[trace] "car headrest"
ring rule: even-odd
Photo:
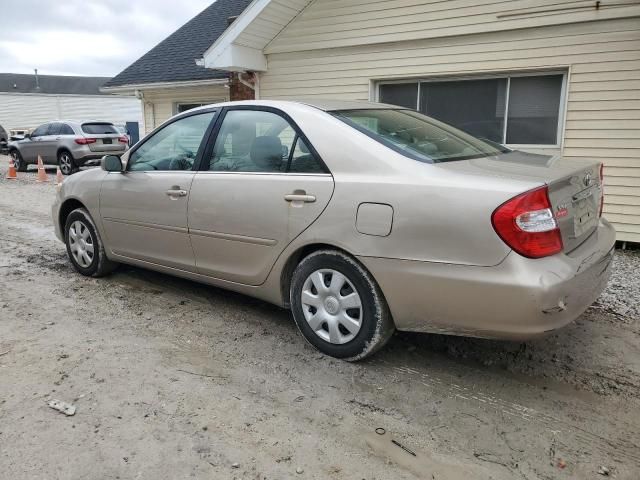
[[[255,165],[266,170],[277,169],[281,166],[283,157],[282,158],[283,152],[282,144],[279,138],[274,136],[262,136],[256,138],[253,143],[250,154],[251,159]]]

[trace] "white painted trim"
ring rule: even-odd
[[[228,69],[232,66],[238,71],[243,65],[226,65],[222,67],[218,65],[228,63],[235,58],[238,62],[248,59],[253,66],[262,66],[256,71],[266,71],[267,62],[266,57],[262,52],[254,49],[244,48],[255,51],[251,53],[244,52],[248,58],[244,58],[240,52],[228,52],[233,47],[239,47],[239,45],[234,45],[234,42],[242,33],[262,12],[273,0],[254,0],[214,43],[204,52],[201,64],[207,68],[221,68]],[[241,70],[250,70],[250,68],[245,68]]]
[[[232,43],[219,50],[213,51],[210,55],[203,57],[201,65],[207,68],[239,72],[250,71],[259,72],[263,72],[267,70],[267,58],[260,50]]]
[[[225,78],[221,79],[197,80],[190,81],[168,82],[145,83],[141,84],[131,84],[114,87],[104,87],[100,88],[100,92],[122,94],[130,91],[132,92],[136,90],[148,90],[153,89],[191,87],[213,85],[228,85],[228,79]]]

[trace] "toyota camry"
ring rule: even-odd
[[[121,262],[240,292],[290,309],[297,327],[308,342],[328,355],[348,360],[359,360],[379,350],[396,330],[525,340],[551,332],[577,319],[607,286],[616,234],[602,214],[602,165],[595,161],[519,152],[473,136],[417,112],[399,107],[365,102],[333,101],[315,102],[251,101],[209,105],[174,116],[121,156],[104,156],[101,169],[87,170],[64,180],[52,209],[57,237],[65,243],[72,266],[83,275],[98,277],[107,274]]]

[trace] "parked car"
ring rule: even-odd
[[[365,358],[383,346],[395,329],[509,339],[526,339],[542,335],[572,322],[595,300],[608,282],[616,232],[602,214],[602,165],[596,162],[518,152],[484,141],[411,110],[373,103],[257,101],[219,104],[188,111],[169,120],[120,157],[105,156],[101,168],[83,172],[63,183],[52,209],[57,238],[64,242],[72,265],[83,275],[98,277],[109,273],[120,261],[248,294],[288,308],[306,340],[327,355],[350,360]]]
[[[120,134],[112,123],[99,121],[80,122],[70,121],[56,121],[44,124],[38,127],[31,133],[27,133],[22,140],[10,142],[9,147],[9,152],[18,171],[26,171],[29,164],[36,164],[39,155],[45,164],[59,165],[61,172],[65,175],[70,175],[82,166],[97,165],[103,156],[109,154],[119,155],[125,152],[128,145],[128,138]]]
[[[122,136],[126,136],[128,140],[127,144],[130,145],[131,143],[131,136],[128,131],[125,125],[115,125],[115,126],[117,130]]]
[[[8,146],[9,136],[6,130],[0,125],[0,153],[4,153],[8,150]]]

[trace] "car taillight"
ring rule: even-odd
[[[86,145],[96,143],[97,140],[94,138],[88,138],[83,137],[79,138],[76,138],[74,142],[80,145]]]
[[[129,142],[129,140],[127,136],[120,136],[118,139],[119,142],[122,143],[128,144]]]
[[[600,182],[600,199],[599,216],[601,217],[603,213],[604,201],[604,164],[601,163],[600,166],[599,170]]]
[[[556,254],[562,251],[563,245],[560,231],[550,203],[547,185],[519,195],[509,200],[497,208],[492,215],[492,223],[496,232],[507,245],[519,254],[529,258],[540,258]]]

